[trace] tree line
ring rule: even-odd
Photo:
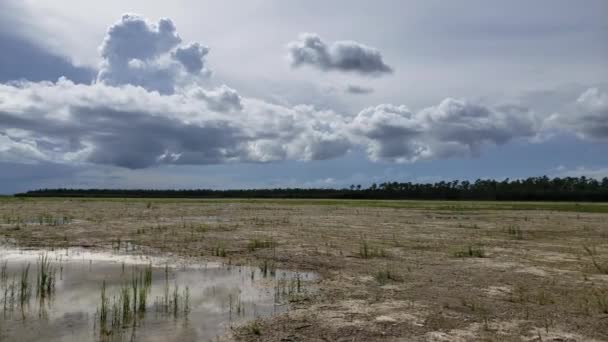
[[[608,201],[608,176],[600,180],[583,176],[579,177],[551,178],[545,176],[514,180],[506,179],[501,181],[486,179],[479,179],[473,182],[465,181],[442,181],[431,183],[391,182],[375,183],[368,187],[357,185],[339,189],[319,188],[293,188],[214,190],[209,189],[173,190],[133,189],[40,189],[14,195],[20,197],[130,197],[153,198],[290,198],[313,199],[395,199],[460,200],[530,201]]]

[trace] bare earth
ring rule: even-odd
[[[560,211],[550,206],[526,210],[512,210],[507,207],[478,205],[474,203],[449,205],[444,202],[405,202],[401,205],[386,205],[382,202],[297,201],[163,200],[127,199],[90,200],[78,199],[0,199],[0,234],[14,244],[33,247],[74,246],[106,249],[125,245],[134,246],[144,253],[177,255],[195,260],[219,260],[236,264],[260,265],[265,262],[280,268],[318,272],[320,278],[310,285],[318,289],[313,295],[295,298],[288,313],[245,325],[226,334],[226,340],[266,341],[608,341],[608,210],[596,210]]]

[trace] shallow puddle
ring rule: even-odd
[[[276,270],[268,264],[253,267],[224,265],[215,263],[197,264],[166,258],[89,251],[85,249],[54,250],[50,251],[0,248],[0,340],[19,341],[209,341],[222,334],[232,325],[286,311],[288,301],[304,295],[312,289],[308,282],[315,279],[315,274]]]

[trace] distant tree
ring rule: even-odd
[[[364,188],[360,184],[341,189],[304,189],[300,188],[282,189],[219,190],[200,189],[184,190],[153,190],[97,189],[44,189],[29,191],[15,196],[44,197],[165,197],[192,198],[334,198],[407,199],[478,200],[539,200],[562,201],[608,201],[608,176],[599,181],[593,178],[581,177],[550,178],[545,176],[514,180],[506,179],[502,181],[483,179],[478,179],[473,183],[466,181],[441,181],[434,183],[388,182],[378,184],[374,183],[367,189],[373,191],[360,191]]]

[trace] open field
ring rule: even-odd
[[[0,234],[13,244],[30,247],[79,247],[110,250],[126,246],[151,255],[177,255],[191,260],[220,261],[231,264],[268,265],[284,269],[312,271],[321,275],[314,285],[319,291],[294,298],[289,312],[240,326],[223,338],[250,341],[480,341],[608,341],[608,204],[480,202],[286,200],[199,200],[0,198]]]

